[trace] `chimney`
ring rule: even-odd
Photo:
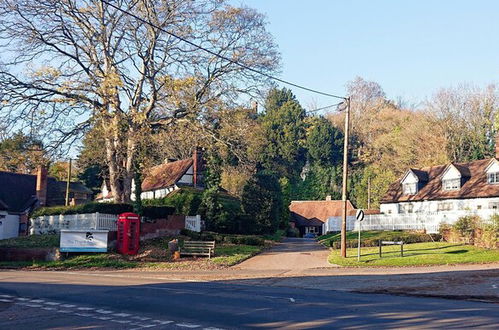
[[[331,201],[332,200],[331,195],[327,195],[325,200],[327,201]]]
[[[203,160],[203,155],[202,148],[198,147],[196,147],[193,153],[193,183],[194,187],[198,187],[198,186],[202,185]]]
[[[36,196],[39,202],[40,207],[41,206],[46,206],[47,200],[47,170],[45,166],[39,166],[37,170],[36,185]]]
[[[253,103],[252,101],[252,108],[253,112],[255,115],[258,114],[258,104],[255,100]]]

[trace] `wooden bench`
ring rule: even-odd
[[[403,257],[403,248],[404,242],[402,241],[385,241],[379,240],[379,256],[381,259],[382,255],[382,245],[400,245],[401,247],[401,257]]]
[[[212,256],[214,256],[215,248],[215,241],[184,241],[183,247],[180,248],[180,255],[203,256],[208,256],[209,259]]]

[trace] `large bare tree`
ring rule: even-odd
[[[262,15],[251,9],[230,6],[222,0],[0,0],[0,84],[1,96],[0,121],[7,127],[31,131],[44,140],[45,144],[55,149],[74,140],[89,127],[97,129],[104,139],[101,151],[106,157],[112,191],[117,202],[129,201],[138,147],[151,131],[165,128],[176,120],[190,120],[203,121],[204,116],[217,111],[223,103],[241,100],[241,93],[254,93],[266,82],[264,78],[235,64],[232,60],[269,74],[278,70],[279,55],[271,37],[265,28],[266,22]],[[222,59],[181,40],[171,34],[184,38],[232,61]]]

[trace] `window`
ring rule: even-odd
[[[477,210],[481,210],[482,209],[482,205],[477,205]]]
[[[437,211],[449,211],[453,209],[453,203],[451,202],[440,202],[437,207]]]
[[[402,189],[403,187],[403,194],[406,195],[415,195],[417,192],[417,183],[404,183]]]
[[[499,184],[499,172],[495,172],[493,173],[488,173],[487,175],[489,185],[490,184]]]
[[[459,178],[455,179],[452,179],[442,180],[442,186],[443,190],[456,190],[460,189],[461,183],[461,179]]]
[[[400,209],[399,207],[400,213],[413,213],[414,205],[412,204],[400,204]]]
[[[490,202],[489,205],[489,209],[495,209],[495,210],[499,209],[499,202]]]

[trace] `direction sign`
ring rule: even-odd
[[[358,209],[356,213],[356,217],[357,221],[363,221],[364,219],[364,215],[365,217],[364,211],[362,209]]]

